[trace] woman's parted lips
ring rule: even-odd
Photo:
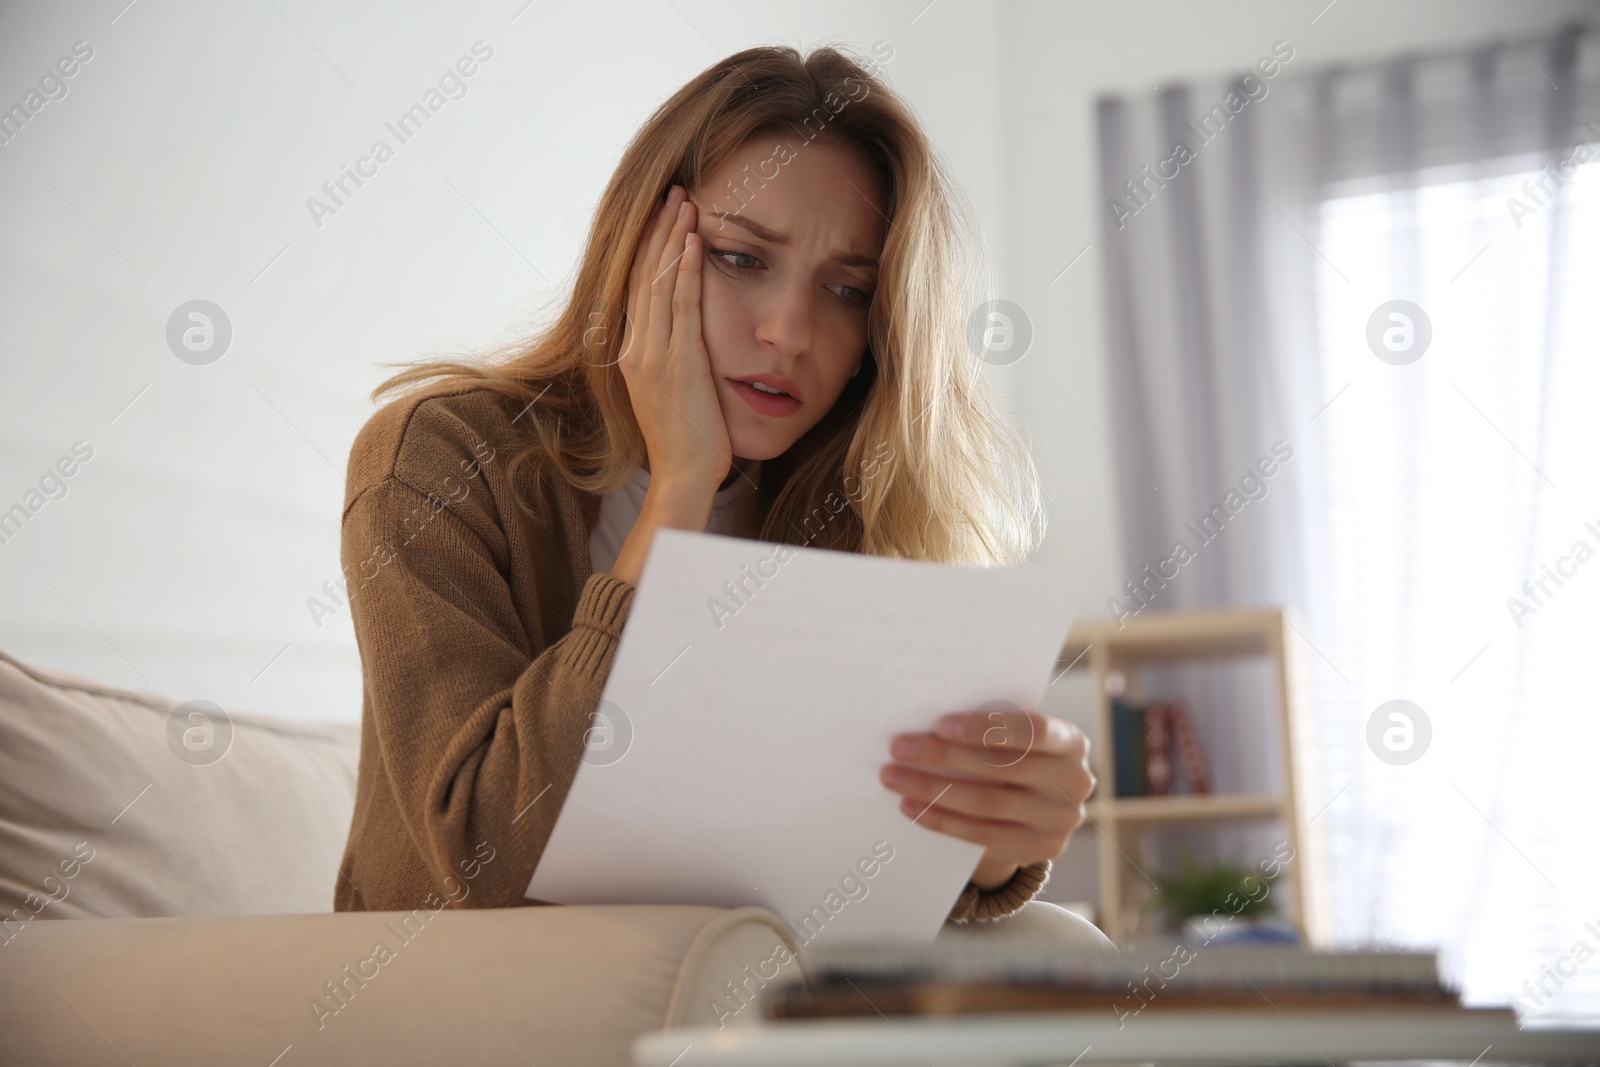
[[[803,403],[803,398],[799,393],[797,384],[791,379],[771,374],[763,373],[736,378],[730,377],[729,382],[758,383],[768,387],[781,390],[795,400]]]

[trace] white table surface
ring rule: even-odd
[[[954,1018],[906,1017],[766,1023],[760,1025],[674,1029],[640,1036],[632,1047],[635,1067],[797,1067],[802,1064],[844,1067],[1021,1067],[1025,1065],[1164,1064],[1308,1064],[1322,1066],[1363,1061],[1451,1061],[1483,1067],[1498,1063],[1600,1065],[1600,1030],[1519,1030],[1502,1015],[1478,1018],[1409,1011],[1292,1011],[1231,1009],[1206,1011],[1169,1011],[1126,1019],[1121,1030],[1113,1013],[998,1014]]]

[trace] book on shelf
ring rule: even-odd
[[[1458,992],[1441,981],[1433,952],[1324,951],[1278,946],[1139,947],[1124,949],[1066,950],[1033,940],[999,937],[927,944],[848,942],[809,951],[810,977],[777,984],[763,992],[763,1013],[771,1019],[893,1015],[951,1015],[993,1012],[1109,1012],[1119,1019],[1144,1011],[1213,1009],[1306,1010],[1392,1009],[1462,1011]]]
[[[1198,742],[1187,706],[1179,700],[1138,705],[1117,697],[1112,700],[1113,752],[1113,769],[1116,797],[1163,796],[1179,793],[1206,794],[1211,792],[1210,776],[1206,760]],[[1176,772],[1181,763],[1185,788],[1180,790]]]
[[[1112,703],[1115,795],[1121,797],[1145,795],[1146,762],[1144,722],[1148,710],[1117,698]]]

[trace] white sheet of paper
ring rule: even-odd
[[[802,942],[860,937],[932,941],[981,856],[982,847],[913,823],[878,776],[896,732],[932,730],[939,715],[952,711],[1002,707],[1037,708],[1051,679],[1074,607],[1068,579],[1032,565],[986,568],[949,566],[664,529],[656,534],[578,773],[525,896],[561,904],[660,903],[767,907],[786,920]],[[1009,763],[1016,756],[996,749],[984,758]]]

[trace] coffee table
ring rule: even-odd
[[[847,1067],[1037,1067],[1054,1064],[1087,1067],[1097,1064],[1313,1065],[1320,1067],[1366,1061],[1450,1061],[1486,1067],[1490,1064],[1600,1065],[1600,1023],[1593,1029],[1518,1029],[1509,1012],[1413,1009],[1280,1011],[1265,1005],[1262,1009],[1171,1010],[1123,1020],[1122,1027],[1112,1012],[984,1015],[774,1022],[740,1026],[671,1029],[641,1036],[632,1047],[635,1067],[797,1067],[802,1064]]]

